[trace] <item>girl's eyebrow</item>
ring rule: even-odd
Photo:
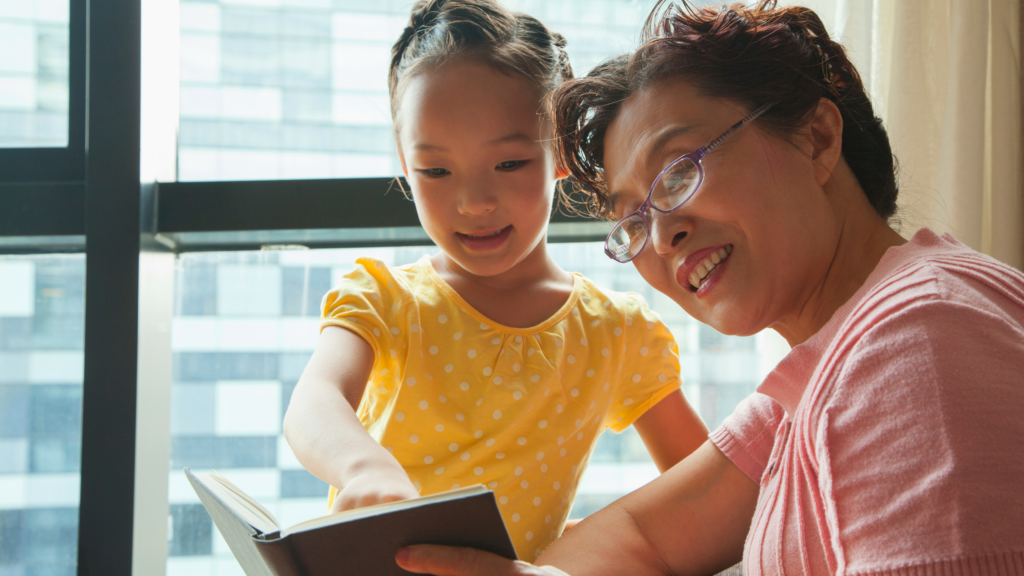
[[[448,150],[442,147],[430,144],[420,142],[414,145],[414,149],[421,151],[440,152],[447,152]]]
[[[529,143],[533,143],[537,140],[528,136],[524,133],[520,132],[516,132],[493,140],[488,144],[495,145],[509,142],[522,141]]]

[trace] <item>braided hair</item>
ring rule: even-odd
[[[460,56],[476,58],[507,74],[517,74],[533,81],[545,97],[563,81],[572,78],[565,38],[551,31],[538,20],[528,15],[509,11],[493,0],[418,0],[413,7],[409,22],[393,47],[389,75],[389,88],[392,116],[397,131],[399,106],[404,80],[427,64],[438,64]]]
[[[895,214],[898,191],[897,166],[883,122],[875,114],[859,75],[841,45],[832,40],[817,14],[804,7],[777,8],[775,0],[760,0],[756,6],[733,5],[716,8],[698,8],[683,0],[679,3],[660,0],[646,21],[640,47],[634,54],[611,59],[594,68],[586,77],[566,82],[552,96],[556,133],[559,137],[560,163],[583,189],[581,198],[574,196],[574,208],[601,217],[611,217],[603,171],[604,135],[627,97],[647,86],[668,78],[683,78],[709,97],[729,99],[751,111],[771,102],[777,103],[757,120],[763,129],[783,137],[795,135],[813,114],[822,97],[835,103],[843,118],[842,154],[877,213],[886,220]]]

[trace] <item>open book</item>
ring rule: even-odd
[[[347,576],[369,576],[409,574],[398,567],[394,559],[398,549],[406,545],[426,543],[479,548],[512,559],[517,558],[492,491],[478,485],[405,501],[376,505],[314,519],[283,529],[270,512],[218,473],[194,473],[185,467],[185,474],[247,576],[321,576],[343,574]]]

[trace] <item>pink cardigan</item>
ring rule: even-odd
[[[1024,274],[964,247],[952,237],[923,229],[906,245],[889,249],[863,286],[816,335],[794,349],[710,439],[760,486],[760,497],[744,551],[744,570],[751,575],[765,574],[1024,575]]]

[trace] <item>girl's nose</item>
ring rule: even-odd
[[[680,209],[666,214],[651,209],[650,214],[651,235],[650,242],[653,249],[661,256],[672,254],[692,229],[692,221],[688,218],[684,217]]]
[[[460,213],[464,215],[480,215],[488,213],[496,209],[498,205],[498,196],[493,187],[484,182],[467,182],[460,192],[460,196],[458,208]]]

